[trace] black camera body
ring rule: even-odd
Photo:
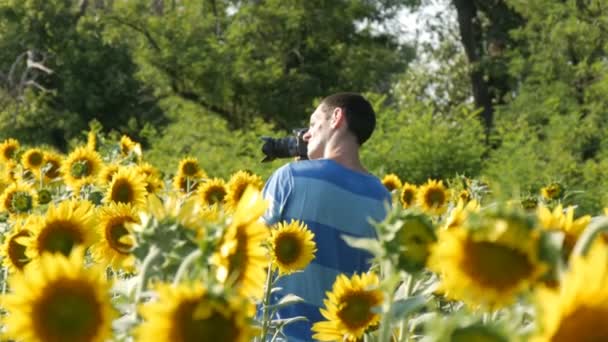
[[[262,162],[269,162],[279,158],[290,158],[299,157],[299,159],[308,159],[307,152],[307,144],[303,137],[308,130],[308,128],[299,128],[293,130],[293,135],[281,138],[261,137],[264,142],[262,148],[262,152],[266,155]]]

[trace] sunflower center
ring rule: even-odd
[[[11,199],[11,203],[10,207],[12,212],[21,213],[27,212],[32,209],[33,205],[33,201],[32,197],[29,193],[25,192],[17,192],[12,195]]]
[[[224,198],[226,194],[226,192],[223,188],[217,187],[219,188],[214,188],[209,190],[206,197],[206,202],[211,205],[213,204],[220,203]]]
[[[68,256],[75,245],[82,243],[84,239],[77,229],[69,222],[63,222],[51,222],[42,232],[39,237],[41,249],[43,251],[54,253],[59,252],[66,256]]]
[[[521,280],[528,278],[533,272],[533,266],[525,254],[515,249],[487,241],[477,242],[470,240],[466,241],[464,248],[465,253],[461,262],[461,268],[473,279],[484,286],[490,287],[500,290],[506,290],[511,288],[518,284]]]
[[[199,169],[198,165],[196,163],[192,162],[188,162],[183,165],[182,170],[183,174],[190,177],[194,177],[198,173]]]
[[[384,184],[387,189],[387,190],[392,191],[396,189],[397,189],[397,184],[393,181],[388,181]]]
[[[16,147],[12,146],[7,146],[4,151],[4,155],[6,159],[11,159],[14,157],[16,149]]]
[[[53,284],[48,284],[41,300],[37,302],[32,312],[34,323],[34,329],[38,331],[38,336],[44,336],[46,341],[93,341],[101,327],[102,321],[99,302],[90,284],[72,280],[60,279]]]
[[[608,325],[606,325],[606,317],[608,317],[608,309],[604,307],[581,306],[562,319],[557,330],[551,338],[551,341],[604,341],[608,340]]]
[[[403,203],[407,205],[411,205],[413,202],[415,195],[413,191],[409,190],[408,191],[404,191],[402,195],[402,199]]]
[[[76,178],[82,178],[88,176],[90,172],[90,166],[88,161],[86,160],[80,160],[76,162],[71,166],[71,175]]]
[[[436,239],[428,227],[415,218],[414,220],[407,221],[397,234],[397,241],[400,249],[399,258],[399,263],[407,269],[416,269],[425,265],[430,253],[429,249],[430,243]]]
[[[296,261],[300,256],[302,252],[302,247],[299,241],[298,237],[293,234],[284,233],[277,237],[275,244],[275,253],[276,257],[280,263],[285,264],[290,264]]]
[[[485,327],[481,326],[469,326],[471,327],[460,328],[456,329],[451,335],[450,341],[455,342],[507,342],[506,338],[492,331]]]
[[[176,317],[176,324],[174,333],[178,338],[172,339],[175,341],[235,341],[238,336],[239,326],[229,316],[229,312],[224,315],[217,311],[212,309],[208,316],[199,318],[195,318],[195,312],[198,305],[203,305],[198,301],[191,301],[182,303],[177,310]]]
[[[440,189],[429,189],[425,197],[426,203],[431,207],[439,207],[443,205],[445,201],[445,196],[444,192]]]
[[[123,223],[114,224],[109,226],[106,231],[107,235],[108,242],[112,248],[120,253],[125,254],[129,254],[133,247],[132,245],[127,243],[121,242],[121,238],[130,234],[128,230],[124,227]]]
[[[53,160],[48,160],[46,166],[49,169],[45,172],[46,176],[52,179],[56,178],[60,176],[60,164],[57,162]]]
[[[248,185],[248,183],[243,183],[243,184],[235,188],[234,193],[234,203],[238,203],[240,200]]]
[[[344,297],[341,301],[342,302],[337,313],[337,315],[346,326],[352,329],[356,329],[367,326],[373,318],[375,314],[371,312],[374,300],[368,293],[360,291],[362,292],[355,292]]]
[[[17,268],[21,270],[30,261],[27,257],[25,253],[26,247],[16,242],[16,239],[23,236],[29,236],[30,234],[28,230],[23,230],[16,234],[10,241],[8,245],[8,249],[7,253],[10,260],[13,265]]]
[[[132,187],[128,180],[124,179],[118,179],[115,183],[112,188],[111,196],[111,200],[118,203],[130,203],[133,201],[134,193]]]
[[[33,167],[37,167],[41,165],[43,161],[43,155],[40,153],[33,153],[29,155],[28,159],[28,163]]]
[[[41,204],[45,204],[49,203],[52,199],[52,195],[50,191],[46,189],[41,189],[38,193],[38,202]]]

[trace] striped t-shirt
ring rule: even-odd
[[[327,290],[331,291],[335,279],[341,272],[349,276],[369,270],[371,255],[365,251],[348,246],[340,236],[344,235],[369,238],[375,236],[375,231],[369,220],[382,221],[386,214],[386,206],[390,201],[390,194],[377,177],[351,170],[329,159],[292,162],[278,169],[267,182],[263,191],[264,198],[269,199],[269,207],[264,216],[266,223],[270,225],[283,221],[299,220],[304,222],[313,233],[317,249],[315,257],[309,266],[302,272],[283,277],[276,284],[283,289],[274,296],[275,300],[289,293],[294,294],[304,299],[304,303],[289,306],[279,311],[279,318],[302,316],[308,317],[308,322],[294,322],[284,329],[289,341],[312,341],[311,327],[313,323],[324,320],[319,310],[323,305]]]

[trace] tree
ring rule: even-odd
[[[104,19],[119,25],[105,32],[110,41],[120,39],[127,29],[131,33],[128,39],[135,59],[140,67],[139,79],[153,86],[160,99],[176,95],[195,103],[227,120],[232,127],[238,127],[257,117],[278,123],[279,127],[287,128],[300,124],[307,116],[314,99],[339,90],[368,91],[384,92],[390,88],[392,76],[404,70],[414,51],[389,34],[373,31],[372,23],[389,19],[400,5],[416,2],[408,1],[322,1],[271,0],[267,1],[214,1],[184,2],[172,7],[165,6],[163,14],[159,15],[150,10],[147,1],[133,1],[116,4],[113,14]]]
[[[141,121],[158,121],[163,119],[156,106],[156,101],[142,83],[135,78],[136,65],[132,60],[126,46],[121,42],[108,43],[102,39],[103,23],[98,20],[97,8],[88,5],[88,1],[81,1],[78,5],[69,0],[30,0],[22,1],[2,0],[0,6],[0,69],[8,75],[14,70],[13,74],[25,75],[31,81],[28,87],[16,87],[7,80],[4,84],[4,94],[11,94],[9,104],[0,112],[1,120],[0,131],[3,136],[12,135],[27,142],[37,135],[37,143],[49,143],[61,148],[66,148],[66,141],[80,134],[80,130],[87,129],[89,121],[96,117],[107,129],[117,129],[134,135],[140,130]],[[38,63],[54,72],[46,72],[39,68],[30,67],[31,62]],[[25,55],[29,58],[19,58]]]

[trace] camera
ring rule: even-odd
[[[293,130],[293,135],[281,138],[261,137],[264,142],[262,148],[262,152],[266,155],[262,162],[269,162],[279,158],[287,158],[298,157],[301,159],[308,159],[307,154],[307,144],[303,138],[304,134],[307,132],[308,128],[299,128]]]

